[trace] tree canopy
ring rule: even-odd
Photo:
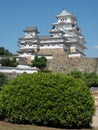
[[[18,64],[18,62],[17,62],[15,57],[11,58],[12,59],[8,58],[2,58],[0,61],[1,66],[12,67],[16,67]]]
[[[0,55],[3,56],[12,56],[13,55],[9,50],[4,48],[5,47],[0,47]]]
[[[35,67],[33,66],[40,68],[38,69],[42,70],[46,67],[47,59],[46,58],[42,56],[42,57],[35,56],[35,58],[32,62],[32,66]]]

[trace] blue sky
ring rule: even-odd
[[[37,26],[40,33],[39,35],[46,35],[50,34],[47,32],[52,28],[51,23],[57,22],[56,21],[55,15],[59,14],[63,9],[64,8],[71,13],[77,17],[78,25],[81,29],[81,31],[85,38],[87,43],[86,44],[87,50],[86,48],[85,54],[86,52],[87,57],[98,57],[98,0],[0,0],[0,46],[2,46],[14,53],[17,53],[18,49],[19,49],[17,45],[18,43],[18,38],[24,35],[23,31],[22,30],[30,26]]]

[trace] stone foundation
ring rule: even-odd
[[[52,72],[56,72],[69,73],[70,71],[77,70],[83,72],[94,72],[98,73],[98,58],[79,58],[81,57],[77,58],[68,58],[64,55],[63,54],[61,55],[55,55],[51,61],[49,68],[49,70],[54,71]]]
[[[62,55],[62,54],[66,55],[66,53],[63,48],[59,49],[40,49],[38,53],[40,55],[47,55],[45,54],[50,55],[59,55],[57,54]]]

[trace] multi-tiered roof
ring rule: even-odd
[[[19,38],[19,56],[32,56],[36,55],[36,52],[38,55],[37,49],[39,52],[40,55],[42,51],[42,50],[46,50],[44,54],[45,56],[47,52],[51,54],[51,52],[53,52],[53,50],[59,49],[63,49],[67,53],[68,57],[80,57],[85,55],[84,53],[84,49],[86,49],[85,45],[85,41],[80,29],[77,24],[77,20],[75,16],[68,12],[64,9],[60,14],[56,15],[57,21],[56,23],[52,23],[52,29],[48,32],[51,33],[47,36],[38,36],[38,31],[37,27],[26,27],[28,28],[24,29],[25,35],[21,38]],[[52,48],[52,51],[51,50]]]
[[[66,43],[70,43],[70,47],[71,45],[71,44],[75,43],[78,44],[85,49],[85,45],[84,47],[85,42],[84,38],[81,33],[80,29],[77,25],[77,21],[76,17],[72,15],[72,14],[68,12],[64,9],[59,15],[56,15],[57,21],[57,22],[52,24],[53,26],[53,27],[50,32],[51,34],[52,32],[53,36],[56,36],[57,33],[61,31],[63,32],[63,36],[66,37],[67,41],[66,39]]]

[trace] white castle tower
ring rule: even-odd
[[[19,52],[19,57],[31,57],[32,60],[36,54],[37,55],[42,56],[40,55],[46,56],[47,59],[51,57],[52,58],[54,54],[65,54],[69,57],[84,57],[85,55],[84,50],[86,49],[85,44],[85,40],[82,34],[81,33],[80,29],[77,25],[77,21],[76,17],[72,15],[72,14],[68,12],[64,9],[60,14],[56,15],[57,21],[56,23],[52,23],[52,29],[48,32],[51,33],[47,36],[38,36],[38,32],[37,27],[28,27],[24,30],[25,34],[22,38],[19,38],[19,42],[18,43],[19,49],[18,54]]]

